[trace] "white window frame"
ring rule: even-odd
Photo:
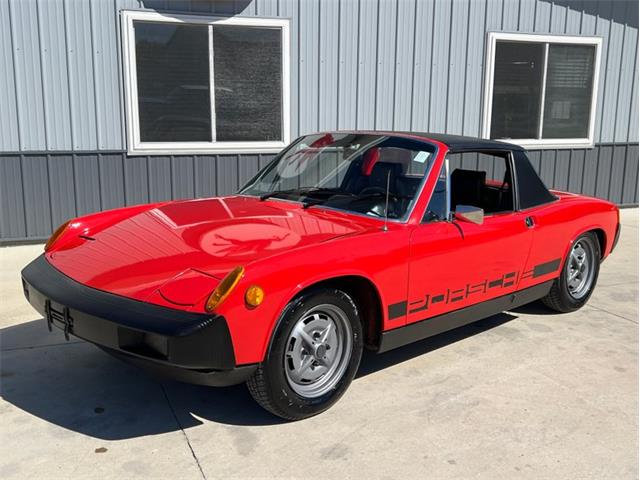
[[[136,11],[122,10],[121,15],[125,96],[127,147],[128,155],[170,154],[211,154],[234,153],[276,153],[290,143],[290,37],[289,19],[281,19],[246,17],[228,17],[161,13],[153,11]],[[135,41],[134,21],[144,21],[160,23],[173,23],[209,25],[209,38],[210,90],[213,142],[142,142],[140,138]],[[282,61],[282,141],[249,141],[219,142],[215,141],[215,98],[213,84],[213,52],[211,48],[213,25],[223,25],[273,27],[281,29]]]
[[[594,137],[599,81],[602,41],[602,37],[594,37],[559,35],[532,34],[495,32],[489,32],[487,36],[483,107],[482,138],[490,138],[491,126],[496,46],[497,41],[503,41],[545,44],[540,120],[538,133],[540,137],[543,123],[547,67],[549,44],[589,45],[595,47],[595,52],[592,95],[588,131],[588,138],[534,139],[498,139],[519,145],[525,148],[540,149],[573,148],[590,148],[594,146]]]

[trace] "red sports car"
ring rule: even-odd
[[[296,139],[234,196],[169,202],[111,210],[71,220],[59,228],[48,241],[44,253],[21,272],[25,296],[48,324],[94,344],[130,362],[181,381],[218,386],[245,382],[259,404],[279,417],[298,420],[326,410],[344,394],[358,369],[363,348],[383,352],[539,299],[560,313],[578,309],[587,302],[596,284],[600,262],[612,252],[619,234],[618,209],[610,202],[546,189],[521,147],[495,141],[438,134],[351,131],[313,134]]]

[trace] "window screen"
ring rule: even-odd
[[[282,100],[281,83],[281,35],[279,29],[272,29],[236,26],[213,26],[216,127],[217,141],[237,141],[278,140],[282,139],[281,124],[281,104]]]
[[[181,142],[180,148],[188,148],[187,142],[209,143],[240,142],[284,142],[286,138],[284,130],[283,26],[271,26],[207,23],[177,23],[158,20],[137,19],[132,21],[135,56],[136,85],[131,87],[138,107],[138,119],[131,124],[138,125],[139,141],[156,143]]]
[[[497,40],[495,47],[493,90],[491,101],[490,137],[500,139],[542,140],[549,139],[588,139],[591,113],[595,106],[592,101],[596,54],[595,44],[583,45],[526,41]]]
[[[211,141],[211,116],[209,90],[209,71],[208,30],[206,26],[165,24],[144,22],[135,22],[135,30],[140,140],[146,142],[198,141]]]
[[[538,138],[540,106],[543,78],[544,44],[529,44],[518,42],[498,42],[496,49],[491,129],[491,138]]]
[[[594,59],[594,48],[590,46],[562,45],[549,45],[549,51],[543,129],[543,138],[584,138],[588,136],[588,131],[592,90]]]

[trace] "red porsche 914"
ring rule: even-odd
[[[325,411],[345,393],[358,369],[364,347],[381,353],[539,299],[552,309],[566,313],[586,304],[596,284],[600,264],[614,249],[619,233],[619,212],[612,202],[546,189],[521,147],[502,142],[439,134],[389,132],[341,131],[308,135],[298,138],[233,196],[140,205],[93,214],[68,221],[50,237],[43,254],[22,270],[23,294],[49,325],[92,343],[129,362],[177,380],[217,387],[245,382],[256,401],[273,414],[293,421]]]

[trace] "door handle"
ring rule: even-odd
[[[525,223],[528,228],[532,228],[535,226],[535,222],[533,217],[531,216],[529,216],[525,218]]]

